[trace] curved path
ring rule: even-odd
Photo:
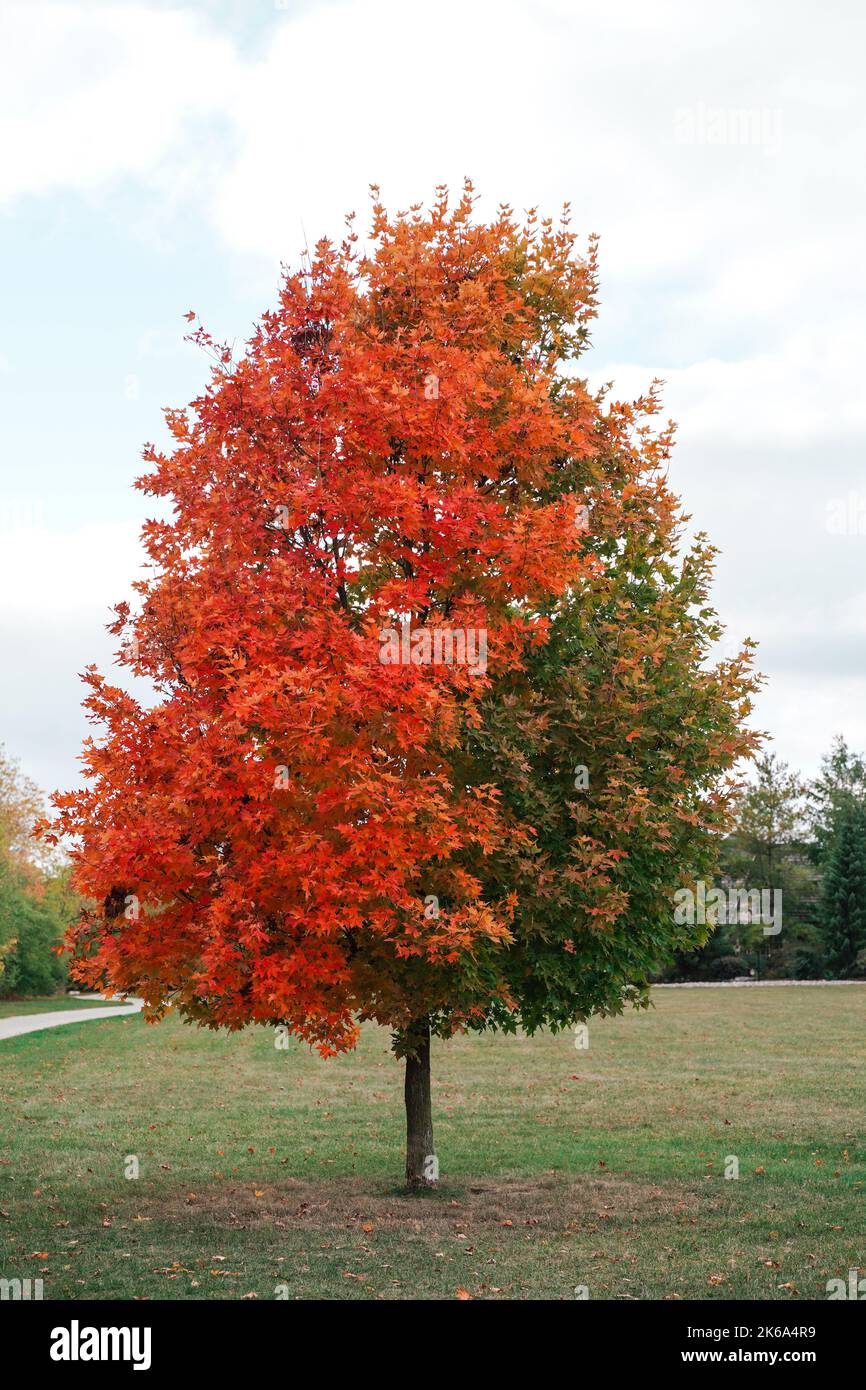
[[[65,1024],[85,1022],[94,1019],[102,1019],[137,1013],[143,1008],[143,1001],[139,999],[130,999],[126,1004],[54,1011],[0,1018],[0,1040]]]

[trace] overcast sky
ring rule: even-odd
[[[811,774],[835,732],[866,749],[866,469],[864,465],[864,51],[866,9],[859,0],[766,0],[711,6],[688,0],[442,0],[419,6],[400,0],[201,0],[197,3],[0,3],[0,623],[3,644],[0,739],[44,788],[75,785],[84,724],[77,673],[92,660],[108,669],[114,642],[103,630],[110,605],[126,595],[139,563],[137,533],[149,504],[131,489],[145,440],[162,440],[161,406],[185,403],[205,382],[206,360],[182,341],[189,308],[219,337],[243,342],[261,311],[274,303],[281,261],[296,262],[306,240],[340,235],[347,210],[366,228],[369,183],[378,182],[390,208],[429,198],[435,184],[472,177],[491,208],[501,201],[554,213],[569,199],[576,229],[601,234],[602,306],[585,370],[632,396],[661,375],[668,411],[680,424],[672,480],[698,525],[722,548],[714,599],[733,637],[754,636],[769,682],[757,713],[783,758]]]

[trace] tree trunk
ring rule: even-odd
[[[404,1089],[407,1129],[406,1172],[407,1186],[415,1189],[433,1187],[438,1183],[438,1162],[434,1153],[430,1077],[430,1033],[428,1019],[414,1020],[407,1032],[406,1072]]]

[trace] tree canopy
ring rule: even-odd
[[[341,245],[320,241],[308,263],[289,273],[239,359],[199,326],[191,334],[215,359],[208,388],[187,408],[166,411],[172,448],[147,447],[142,491],[171,503],[171,516],[143,528],[152,573],[138,584],[138,604],[116,608],[119,661],[154,684],[149,704],[89,668],[87,708],[100,733],[86,746],[87,789],[60,795],[50,836],[72,836],[76,887],[93,903],[70,932],[80,979],[142,994],[153,1017],[170,1007],[210,1027],[281,1022],[326,1053],[352,1047],[360,1020],[377,1019],[408,1039],[418,1018],[444,1036],[461,1027],[565,1025],[577,1016],[645,999],[647,974],[669,950],[696,944],[696,929],[675,926],[670,900],[678,884],[711,872],[718,834],[726,825],[736,763],[757,745],[745,722],[754,688],[750,647],[714,666],[707,656],[721,629],[707,597],[715,552],[705,536],[684,547],[684,517],[665,477],[674,429],[661,421],[658,386],[634,403],[590,390],[575,364],[586,346],[597,297],[596,243],[580,249],[568,220],[516,219],[508,207],[479,222],[470,183],[453,205],[442,188],[430,208],[392,217],[376,198],[369,247],[362,251],[352,223]]]

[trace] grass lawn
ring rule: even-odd
[[[110,1006],[111,1002],[118,1003],[122,1001],[110,1001],[103,998],[76,998],[66,994],[40,997],[0,999],[0,1018],[41,1013],[51,1011],[65,1011],[80,1008],[89,1008],[98,1005],[104,1007]]]
[[[588,1051],[576,1051],[572,1036],[458,1038],[433,1047],[435,1126],[443,1181],[438,1192],[410,1198],[401,1192],[403,1128],[401,1075],[385,1032],[369,1027],[354,1055],[325,1063],[298,1043],[277,1051],[272,1033],[257,1028],[231,1038],[191,1029],[173,1019],[151,1028],[137,1016],[64,1027],[0,1042],[0,1277],[42,1277],[46,1297],[241,1298],[450,1298],[570,1298],[585,1284],[591,1298],[824,1299],[826,1279],[866,1266],[866,1048],[866,986],[656,991],[653,1011],[590,1024]],[[739,1180],[723,1177],[728,1155],[739,1158]],[[139,1179],[123,1176],[127,1154],[139,1159]]]

